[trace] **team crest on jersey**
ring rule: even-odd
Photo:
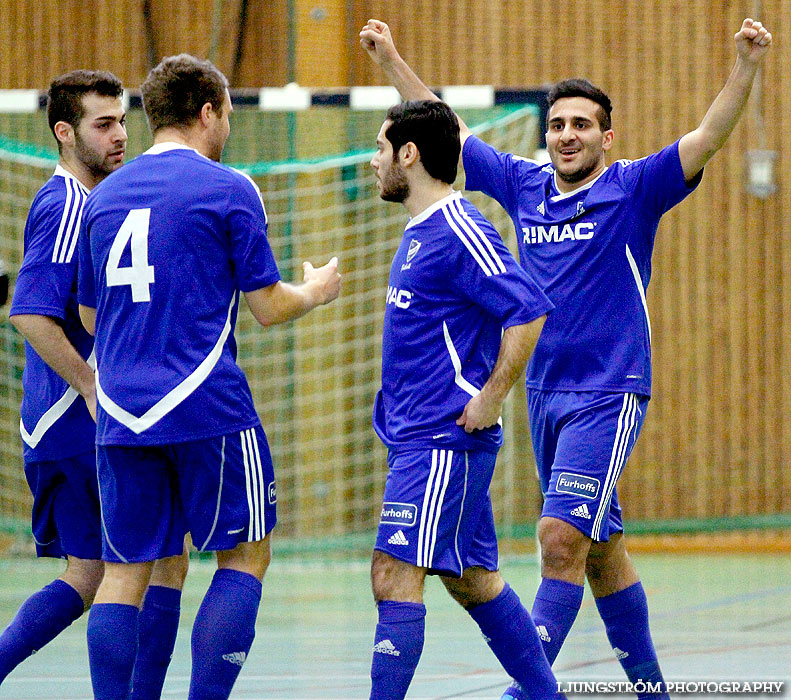
[[[407,253],[406,263],[401,267],[401,271],[411,268],[411,262],[417,253],[421,246],[421,243],[415,239],[411,239]]]
[[[572,473],[562,472],[559,476],[555,487],[557,492],[571,494],[585,498],[594,499],[598,496],[600,487],[600,481],[594,478]]]
[[[398,525],[404,527],[410,527],[414,526],[417,520],[417,506],[413,504],[393,502],[384,502],[382,507],[381,514],[380,523]]]

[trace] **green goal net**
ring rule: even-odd
[[[285,280],[300,280],[302,260],[320,264],[337,254],[344,280],[340,299],[293,323],[263,329],[243,309],[237,328],[239,360],[248,378],[269,441],[278,480],[278,540],[328,547],[333,542],[350,542],[349,535],[367,536],[376,527],[386,471],[386,454],[371,428],[372,401],[379,384],[382,317],[390,263],[408,218],[404,207],[379,200],[369,162],[384,110],[355,111],[347,107],[314,107],[300,112],[268,112],[238,106],[232,115],[232,130],[223,161],[250,174],[261,188],[268,215],[270,240]],[[0,255],[11,271],[12,283],[21,262],[24,223],[32,198],[54,169],[56,154],[44,114],[0,114]],[[0,314],[0,514],[6,530],[26,531],[31,500],[24,479],[18,428],[23,362],[23,340],[8,324],[8,306]],[[517,385],[504,412],[506,440],[491,489],[498,523],[503,528],[536,520],[541,507],[526,423],[522,391]],[[459,112],[494,147],[532,157],[539,144],[539,110],[535,104],[510,104]],[[484,196],[470,196],[514,249],[513,226],[498,205]],[[132,109],[128,118],[130,158],[151,145],[141,110]]]

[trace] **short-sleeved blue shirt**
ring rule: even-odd
[[[79,303],[96,309],[97,413],[97,444],[135,445],[166,444],[206,438],[243,430],[259,424],[246,378],[236,362],[235,326],[240,293],[272,285],[281,278],[267,239],[267,219],[257,186],[246,176],[177,144],[159,144],[111,175],[93,190],[85,206],[80,242]]]
[[[69,172],[58,165],[54,174],[38,192],[31,206],[24,231],[24,257],[16,282],[10,315],[38,315],[51,317],[60,324],[68,340],[83,358],[92,362],[93,338],[84,330],[79,317],[76,293],[77,279],[77,257],[75,253],[81,217],[88,190]],[[30,344],[26,342],[20,431],[22,436],[24,457],[27,462],[65,459],[94,449],[95,425],[83,398],[42,359]]]
[[[456,422],[471,398],[477,395],[491,374],[498,356],[504,328],[529,322],[549,312],[554,307],[530,276],[518,265],[492,225],[458,191],[442,199],[409,221],[392,264],[386,298],[383,336],[382,387],[377,396],[374,411],[374,427],[381,440],[392,450],[432,447],[497,451],[503,440],[500,425],[468,434]]]
[[[557,191],[553,166],[502,153],[473,136],[465,142],[463,153],[467,189],[481,191],[497,200],[514,220],[522,265],[544,290],[556,308],[547,321],[527,372],[527,387],[538,389],[580,391],[597,390],[651,395],[651,332],[645,293],[651,274],[651,258],[656,232],[661,216],[695,189],[703,174],[686,183],[678,154],[678,142],[637,161],[620,160],[609,166],[596,180],[566,195]]]

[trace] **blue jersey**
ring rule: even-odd
[[[31,206],[24,232],[24,259],[17,278],[10,315],[34,314],[51,317],[59,322],[67,338],[83,358],[92,362],[93,339],[84,329],[79,319],[76,295],[77,275],[77,257],[75,253],[81,217],[88,190],[64,168],[57,166],[54,175],[38,192]],[[20,426],[25,460],[29,462],[65,459],[94,449],[95,426],[83,398],[46,364],[27,341],[25,347],[26,361],[23,377],[23,395]]]
[[[235,327],[240,293],[266,287],[281,279],[267,239],[266,214],[257,188],[247,176],[213,161],[188,148],[169,143],[157,145],[105,179],[92,192],[85,206],[80,237],[79,302],[96,310],[97,443],[101,445],[160,445],[212,437],[260,425],[247,382],[236,360]]]
[[[522,265],[545,291],[557,308],[548,319],[528,368],[527,383],[528,388],[577,391],[597,390],[651,395],[651,331],[645,294],[651,273],[651,258],[657,226],[662,215],[694,190],[703,174],[686,184],[676,143],[639,161],[619,161],[611,165],[594,181],[568,194],[560,194],[555,185],[554,168],[495,150],[474,136],[466,140],[463,153],[467,189],[481,191],[497,200],[512,218],[516,228]]]
[[[503,328],[527,323],[551,311],[553,305],[513,258],[495,229],[460,193],[454,192],[409,221],[391,267],[384,317],[382,361],[382,387],[377,396],[374,411],[374,430],[390,449],[441,447],[497,451],[503,440],[500,425],[468,434],[456,423],[470,399],[478,393],[490,376],[499,352]]]

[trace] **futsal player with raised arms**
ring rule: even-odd
[[[49,642],[90,607],[102,577],[100,512],[96,476],[93,340],[80,323],[76,294],[77,272],[76,244],[83,207],[90,190],[123,164],[127,139],[121,83],[115,75],[106,71],[76,70],[53,79],[47,94],[47,119],[58,146],[59,160],[53,175],[38,192],[30,209],[24,233],[24,259],[17,280],[9,320],[24,335],[26,359],[20,422],[26,476],[33,495],[33,532],[38,556],[66,558],[66,572],[26,600],[0,638],[0,683],[23,660]],[[176,638],[180,609],[180,595],[187,566],[186,553],[162,561],[146,594],[139,634],[140,653],[135,669],[135,700],[158,698]]]
[[[263,326],[288,321],[338,297],[340,281],[335,258],[318,270],[305,262],[303,284],[283,283],[267,239],[267,220],[259,190],[248,177],[218,163],[229,132],[232,107],[225,76],[209,62],[184,54],[166,58],[150,72],[141,89],[145,110],[155,145],[95,189],[85,205],[79,247],[79,299],[81,316],[96,342],[97,453],[105,574],[88,621],[88,647],[94,695],[98,700],[127,698],[134,657],[134,638],[140,604],[154,561],[177,554],[186,530],[199,550],[216,551],[218,568],[193,624],[190,700],[227,698],[251,648],[264,575],[270,560],[271,531],[276,521],[276,485],[270,454],[245,376],[236,362],[234,332],[240,296],[243,292],[254,316]]]
[[[662,677],[649,629],[646,597],[638,575],[626,551],[616,487],[643,423],[651,390],[650,327],[645,294],[650,277],[654,238],[661,216],[696,188],[705,164],[725,143],[745,107],[756,72],[773,39],[761,22],[746,18],[735,36],[736,64],[699,126],[659,152],[638,160],[606,164],[606,155],[612,146],[611,103],[606,94],[583,78],[561,81],[550,92],[546,139],[551,164],[541,164],[493,149],[461,125],[462,157],[468,190],[481,190],[498,201],[510,215],[516,228],[521,262],[557,307],[546,323],[527,372],[528,409],[532,439],[545,501],[539,528],[542,579],[532,611],[550,663],[554,661],[578,613],[587,576],[614,652],[631,681],[660,682]],[[438,99],[399,56],[386,23],[371,19],[360,33],[361,44],[405,99]],[[521,700],[529,695],[517,682],[507,690],[502,699]]]
[[[419,101],[392,106],[377,138],[377,150],[371,162],[382,199],[402,203],[411,215],[392,263],[385,302],[381,388],[374,404],[374,429],[388,448],[388,474],[372,565],[372,585],[378,611],[372,666],[371,700],[397,700],[405,696],[422,652],[426,610],[422,599],[426,574],[439,575],[448,591],[473,617],[502,666],[536,698],[558,698],[556,683],[529,614],[498,571],[498,558],[489,487],[502,437],[500,414],[503,400],[527,362],[552,304],[511,255],[493,226],[453,188],[460,149],[458,118],[443,102]]]

